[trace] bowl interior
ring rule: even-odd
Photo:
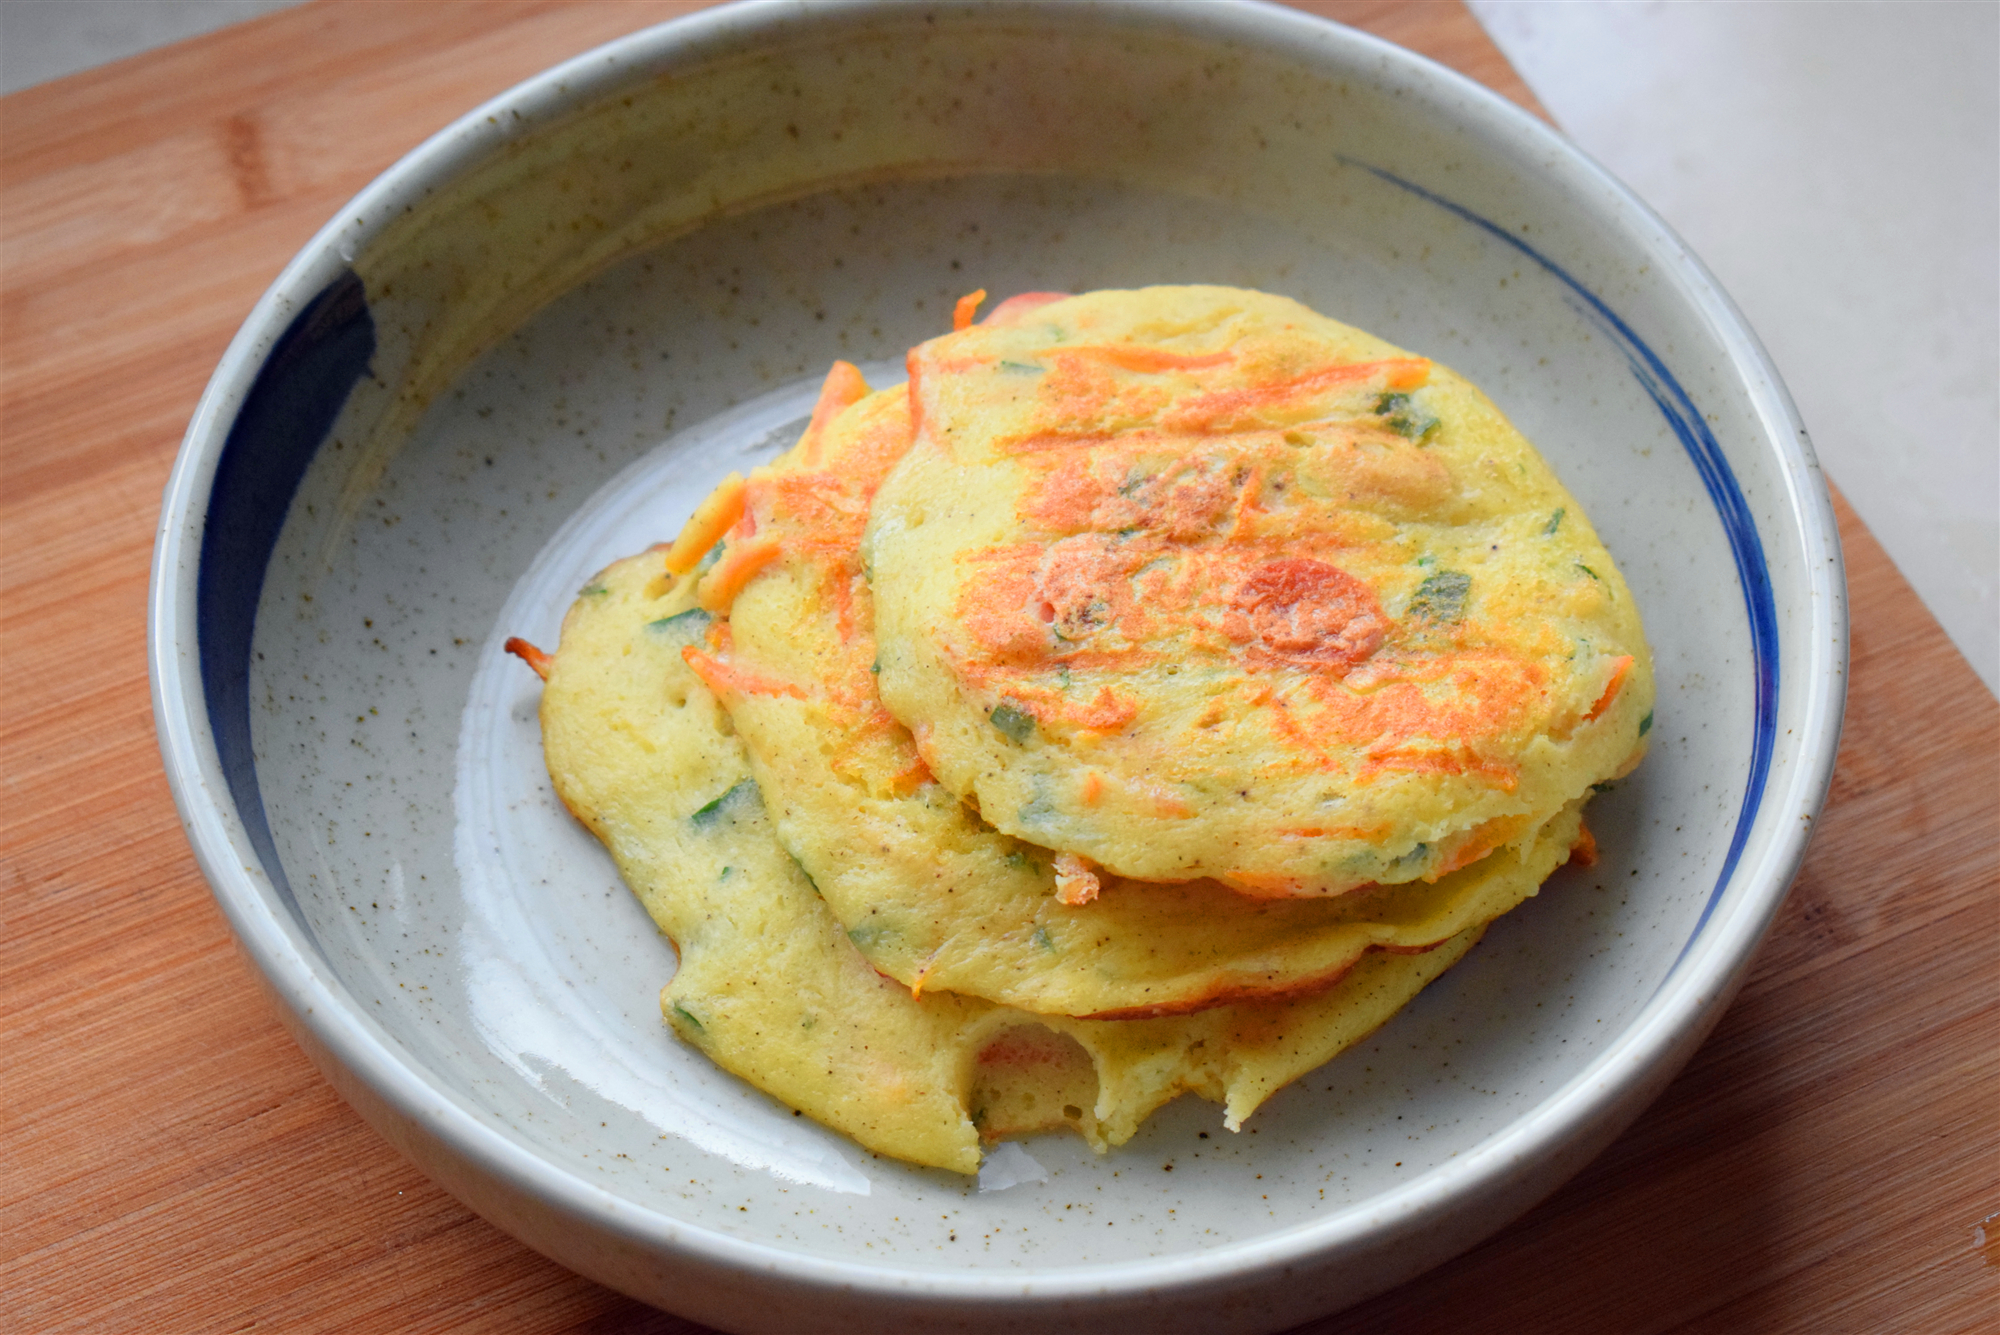
[[[289,281],[341,297],[350,383],[326,434],[294,428],[291,494],[255,594],[237,804],[267,831],[277,893],[369,1025],[468,1113],[643,1214],[820,1257],[943,1270],[1046,1271],[1206,1252],[1351,1220],[1529,1120],[1620,1045],[1731,912],[1769,916],[1809,775],[1810,680],[1826,650],[1822,555],[1797,517],[1801,467],[1784,406],[1699,272],[1627,197],[1470,89],[1363,40],[1285,18],[985,7],[926,22],[913,9],[729,18],[637,40],[524,90],[436,141],[320,239]],[[1485,388],[1547,456],[1596,524],[1640,601],[1657,665],[1659,702],[1650,758],[1591,807],[1603,861],[1563,873],[1372,1039],[1280,1094],[1233,1136],[1214,1106],[1184,1097],[1107,1158],[1067,1136],[1031,1140],[973,1181],[874,1158],[719,1071],[668,1035],[657,1009],[674,954],[551,792],[539,754],[536,681],[499,648],[513,634],[552,648],[563,609],[596,568],[673,533],[711,483],[788,445],[830,360],[853,359],[888,384],[909,345],[943,330],[964,291],[1086,290],[1167,282],[1221,282],[1279,292],[1451,365]]]

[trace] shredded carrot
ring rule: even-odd
[[[1077,350],[1082,354],[1098,358],[1126,370],[1141,373],[1155,373],[1166,370],[1186,370],[1207,368],[1225,364],[1234,360],[1235,354],[1227,350],[1205,355],[1188,355],[1176,354],[1159,348],[1126,344],[1099,344]]]
[[[889,783],[890,790],[897,795],[906,795],[933,781],[934,777],[921,756],[913,753],[908,763],[900,770],[890,776]]]
[[[1194,396],[1177,405],[1169,417],[1168,426],[1200,433],[1237,428],[1249,422],[1257,412],[1362,381],[1376,380],[1394,390],[1416,389],[1427,381],[1432,364],[1424,358],[1397,358],[1366,362],[1338,363],[1283,380]]]
[[[1356,777],[1362,782],[1370,782],[1384,772],[1476,776],[1506,793],[1515,792],[1519,782],[1519,765],[1511,763],[1485,759],[1463,745],[1445,751],[1379,744],[1368,748],[1365,761]]]
[[[1003,301],[991,311],[981,323],[989,327],[1014,323],[1033,310],[1053,302],[1066,299],[1070,294],[1053,292],[1029,292],[1018,294]]]
[[[1634,657],[1626,654],[1617,660],[1607,687],[1593,707],[1585,716],[1585,722],[1594,721],[1606,712],[1621,689],[1634,663]]]
[[[1100,880],[1088,862],[1072,853],[1059,853],[1054,861],[1058,902],[1070,906],[1081,906],[1097,898],[1100,888]]]
[[[699,589],[698,600],[702,608],[712,614],[724,614],[751,578],[781,555],[782,545],[776,538],[765,537],[731,548],[721,561],[706,574]]]
[[[522,659],[537,675],[545,683],[548,679],[552,663],[552,657],[524,639],[517,637],[510,637],[503,646],[505,651]]]
[[[925,982],[936,966],[937,960],[943,948],[941,947],[928,956],[916,973],[910,986],[912,1000],[920,1000]]]
[[[697,508],[668,551],[665,561],[667,570],[678,575],[690,572],[731,526],[735,524],[744,511],[746,482],[741,473],[731,472]]]
[[[1146,780],[1133,780],[1130,785],[1150,798],[1154,814],[1162,818],[1173,819],[1184,819],[1192,817],[1195,813],[1191,807],[1159,784]]]
[[[906,353],[907,395],[911,437],[913,441],[921,435],[923,402],[921,386],[922,372],[919,348],[913,348]]]
[[[1580,825],[1577,838],[1570,852],[1567,864],[1587,869],[1597,864],[1598,858],[1598,846],[1593,834],[1586,825]]]
[[[979,305],[986,299],[987,293],[985,289],[979,289],[960,298],[954,307],[953,322],[953,332],[962,331],[972,326]]]
[[[801,454],[806,465],[818,464],[821,440],[826,426],[840,411],[866,397],[870,390],[859,369],[847,361],[835,360],[824,381],[807,429],[800,443]]]
[[[1248,898],[1265,899],[1296,898],[1307,891],[1307,883],[1293,877],[1241,871],[1232,871],[1220,877],[1230,889]]]
[[[1520,834],[1527,827],[1527,817],[1517,815],[1493,818],[1461,833],[1445,850],[1438,867],[1423,879],[1433,881],[1482,859]]]
[[[787,696],[802,700],[807,698],[806,692],[794,684],[759,676],[689,645],[682,648],[682,657],[692,671],[716,694]]]
[[[1085,806],[1095,805],[1100,799],[1104,789],[1104,781],[1100,775],[1093,771],[1085,774],[1081,784],[1080,799]]]

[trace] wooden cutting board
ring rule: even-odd
[[[347,197],[460,112],[568,55],[696,6],[660,0],[312,4],[0,100],[0,883],[0,1286],[9,1330],[697,1331],[563,1270],[471,1215],[370,1132],[308,1064],[264,1005],[183,840],[154,747],[144,655],[146,577],[160,493],[191,410],[228,339],[276,272]],[[1569,1185],[1484,1247],[1311,1331],[1937,1331],[2000,1327],[2000,1219],[2000,1097],[2000,709],[1851,512],[1841,506],[1854,622],[1849,714],[1833,794],[1806,866],[1740,997],[1691,1065],[1635,1127]],[[1533,108],[1532,96],[1457,2],[1307,4],[1432,56]]]

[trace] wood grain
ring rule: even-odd
[[[474,1217],[373,1136],[307,1063],[267,1010],[194,865],[172,809],[153,740],[144,662],[145,582],[160,492],[192,406],[236,326],[282,265],[349,195],[458,113],[567,55],[697,5],[631,0],[566,5],[467,0],[452,4],[313,4],[0,100],[0,1059],[0,1282],[8,1328],[26,1331],[368,1330],[697,1331],[560,1269]],[[1487,1245],[1370,1304],[1306,1328],[1315,1331],[1969,1331],[2000,1315],[2000,1243],[1975,1248],[1974,1227],[2000,1209],[1995,1109],[2000,1107],[2000,710],[1851,512],[1840,506],[1855,620],[1850,705],[1833,795],[1804,871],[1738,1002],[1663,1099],[1578,1179]],[[1533,108],[1525,88],[1456,0],[1448,4],[1304,4],[1440,59]]]

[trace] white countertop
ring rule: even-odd
[[[1791,390],[1826,470],[1991,690],[2000,678],[2000,149],[2000,6],[1993,3],[1556,3],[1468,0],[1476,15],[1570,137],[1657,209],[1716,274],[1763,340]]]
[[[2000,9],[1995,0],[1883,3],[1564,3],[1553,0],[1469,0],[1470,6],[1556,119],[1581,146],[1650,202],[1709,265],[1763,339],[1796,399],[1824,466],[1991,690],[2000,686]],[[283,7],[297,0],[0,0],[0,92],[11,91]]]

